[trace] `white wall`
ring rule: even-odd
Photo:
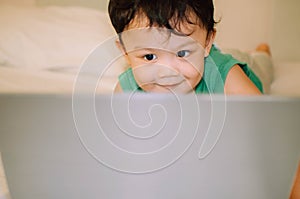
[[[43,5],[41,6],[48,5],[60,5],[64,6],[67,5],[80,6],[91,7],[97,9],[107,10],[108,0],[35,0],[38,6],[39,5]]]
[[[217,19],[221,17],[221,21],[217,26],[218,34],[216,40],[221,47],[230,48],[238,48],[242,50],[253,50],[256,46],[258,44],[262,42],[267,42],[271,47],[273,58],[277,61],[300,61],[300,48],[298,47],[300,43],[300,1],[298,0],[215,0],[216,18]]]
[[[274,0],[274,8],[272,24],[272,28],[271,41],[273,53],[274,57],[279,60],[288,61],[300,61],[300,0]]]
[[[255,48],[256,45],[261,42],[270,42],[270,32],[272,16],[272,12],[273,0],[215,0],[216,19],[221,18],[220,22],[217,26],[218,33],[217,38],[218,43],[222,46],[232,48],[230,47],[235,47],[239,48],[243,50],[249,50]]]
[[[33,5],[35,4],[35,0],[0,0],[0,4],[4,4],[19,5]]]

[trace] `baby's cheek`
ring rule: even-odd
[[[185,69],[188,76],[194,76],[196,74],[203,74],[204,68],[204,57],[203,53],[195,53],[195,54],[191,56],[187,59],[185,61],[186,65]]]
[[[190,64],[186,64],[182,69],[182,73],[185,77],[189,79],[194,78],[199,78],[197,77],[202,76],[203,72],[203,67],[199,66],[200,65],[196,66]]]
[[[135,79],[139,85],[140,86],[144,84],[152,83],[154,81],[156,72],[155,68],[151,67],[150,67],[147,65],[139,65],[141,66],[132,67],[133,74]]]

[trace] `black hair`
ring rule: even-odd
[[[191,24],[197,24],[206,29],[208,33],[214,31],[214,27],[216,23],[214,19],[214,9],[213,0],[110,0],[108,8],[110,18],[111,22],[117,33],[123,32],[129,24],[135,17],[137,14],[142,13],[148,18],[150,27],[154,24],[159,27],[163,27],[174,30],[180,30],[180,24],[183,22],[187,22]],[[190,10],[197,16],[197,20],[191,21]]]

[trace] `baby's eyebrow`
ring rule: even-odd
[[[156,47],[142,46],[135,46],[131,49],[136,50],[147,50],[151,51],[152,50],[156,50],[157,48],[157,50],[161,49]]]
[[[193,46],[196,45],[200,45],[195,41],[188,41],[190,42],[182,43],[182,44],[177,46],[177,49],[181,49],[187,47]]]
[[[162,51],[166,51],[172,53],[176,53],[181,50],[195,50],[195,49],[200,47],[199,44],[199,43],[192,39],[183,39],[179,38],[181,39],[176,39],[169,42],[171,43],[152,43],[145,41],[147,42],[141,42],[133,43],[132,41],[131,45],[127,46],[125,42],[125,44],[124,46],[127,52],[140,51],[145,51],[154,52],[158,50]]]
[[[182,50],[184,48],[193,46],[198,45],[200,45],[195,41],[188,41],[190,42],[183,43],[177,46],[173,46],[175,47],[172,49],[167,49],[163,47],[163,45],[160,46],[162,47],[156,46],[158,45],[152,46],[148,45],[144,46],[145,45],[139,45],[133,46],[132,50],[150,50],[148,51],[157,50],[162,50],[173,51]]]

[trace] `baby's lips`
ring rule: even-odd
[[[167,76],[169,77],[165,77],[157,79],[156,78],[156,83],[163,86],[170,86],[179,84],[184,81],[184,78],[181,76]]]

